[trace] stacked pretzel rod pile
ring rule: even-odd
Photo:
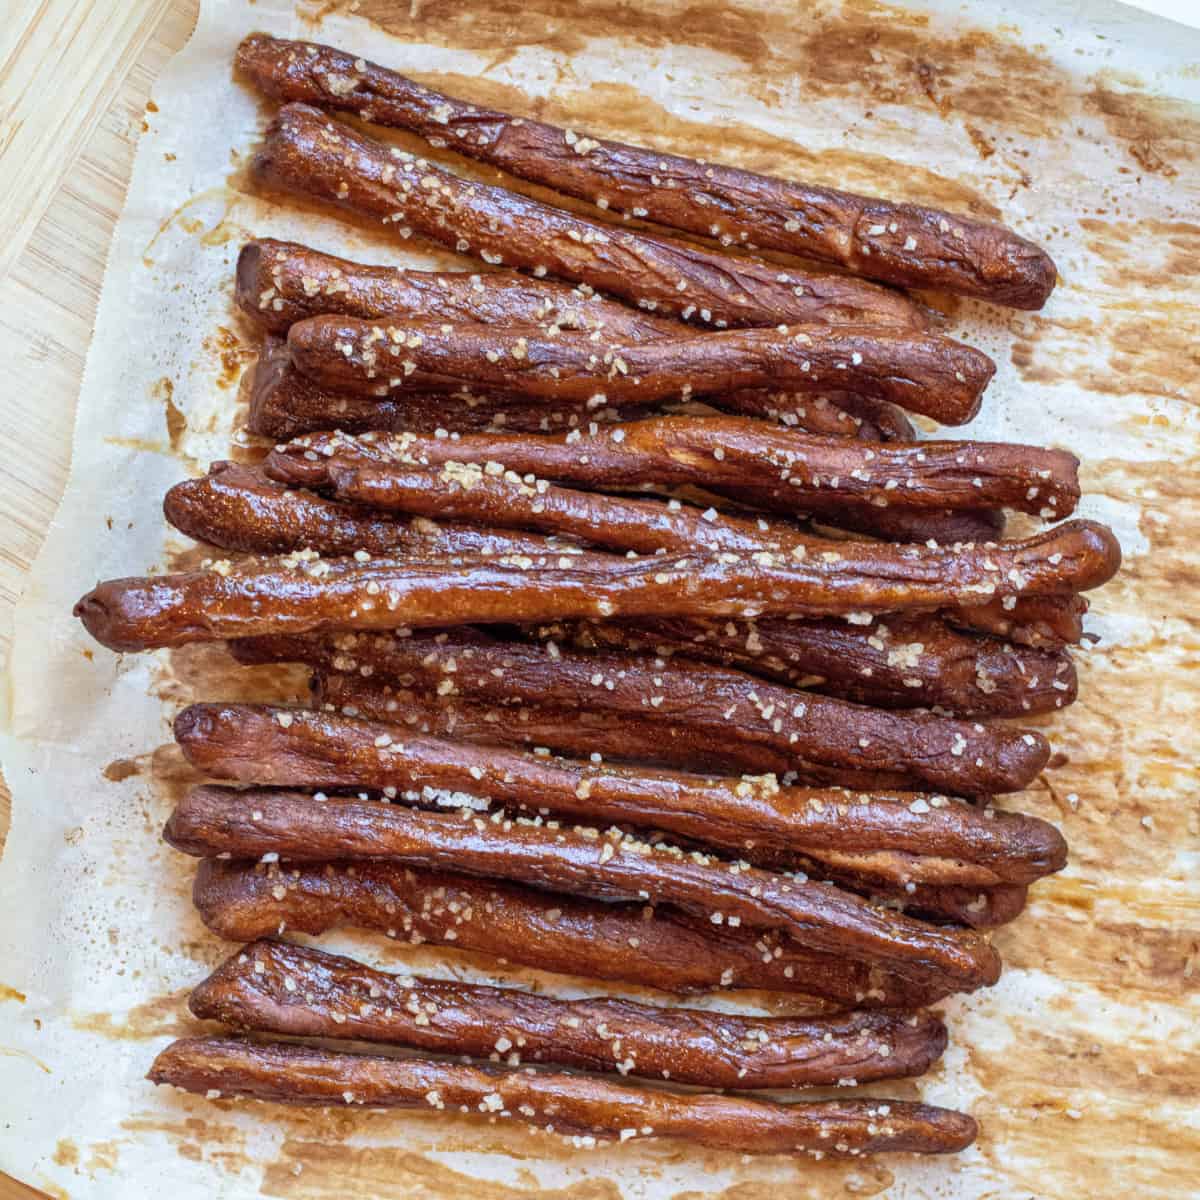
[[[994,367],[985,355],[932,329],[926,310],[895,285],[946,290],[1018,307],[1040,308],[1056,278],[1048,256],[1010,231],[946,213],[797,184],[608,141],[474,106],[331,48],[252,35],[237,51],[240,74],[281,106],[254,163],[262,188],[328,204],[483,261],[473,269],[433,272],[364,265],[270,238],[245,245],[237,266],[236,301],[263,333],[247,428],[275,443],[255,464],[222,462],[167,493],[167,520],[215,550],[199,570],[101,582],[76,610],[96,639],[120,652],[221,640],[240,664],[301,663],[311,672],[310,706],[197,702],[177,715],[174,734],[188,761],[211,780],[180,801],[164,832],[172,847],[201,859],[193,899],[208,928],[243,946],[191,995],[191,1009],[241,1035],[182,1039],[159,1054],[150,1078],[205,1094],[312,1105],[432,1108],[521,1121],[576,1142],[668,1136],[741,1152],[835,1156],[960,1150],[976,1133],[968,1115],[900,1100],[748,1098],[743,1091],[842,1086],[921,1074],[942,1055],[947,1031],[927,1005],[996,982],[1002,965],[986,931],[1019,915],[1031,883],[1065,865],[1066,846],[1055,828],[994,798],[1031,785],[1051,755],[1046,738],[1014,721],[1071,703],[1087,593],[1115,573],[1120,551],[1107,528],[1070,517],[1079,498],[1076,459],[1059,449],[916,437],[908,412],[953,426],[973,418]],[[280,937],[349,926],[515,965],[656,989],[662,1000],[576,999],[381,971]],[[588,203],[560,208],[451,170],[363,133],[362,122],[389,126]],[[748,1017],[678,1005],[678,997],[727,987],[792,993],[799,1016]],[[329,1049],[330,1039],[407,1048],[407,1055]],[[1046,524],[1023,538],[1004,537],[1010,511]]]

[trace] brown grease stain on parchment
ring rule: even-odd
[[[193,1162],[208,1162],[226,1175],[257,1166],[253,1157],[247,1153],[244,1134],[235,1124],[220,1120],[220,1112],[230,1107],[230,1102],[214,1105],[200,1098],[174,1092],[165,1112],[160,1110],[134,1115],[121,1122],[122,1128],[139,1141],[159,1136],[164,1137],[180,1157]]]
[[[212,1027],[192,1017],[187,1010],[186,1001],[189,989],[185,988],[147,1001],[121,1014],[103,1013],[76,1014],[71,1020],[75,1028],[95,1033],[109,1039],[140,1041],[160,1038],[165,1036],[180,1037],[202,1033]]]
[[[526,46],[544,49],[567,61],[593,41],[616,40],[652,49],[692,46],[729,57],[738,83],[764,102],[778,101],[791,79],[801,79],[806,98],[855,96],[866,106],[912,106],[965,122],[977,146],[982,138],[993,153],[996,143],[1019,154],[1021,137],[1050,137],[1069,129],[1074,108],[1096,116],[1134,168],[1166,174],[1200,154],[1200,122],[1192,108],[1122,87],[1101,75],[1080,95],[1073,79],[1039,48],[980,29],[941,31],[924,15],[870,0],[809,4],[801,14],[787,6],[756,8],[717,0],[636,5],[568,0],[499,0],[484,6],[465,0],[425,0],[407,5],[384,0],[336,0],[306,7],[318,36],[323,16],[347,9],[401,40],[472,50],[489,56],[488,71],[505,62]]]

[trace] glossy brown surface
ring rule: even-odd
[[[667,618],[633,622],[587,622],[546,626],[535,634],[586,649],[611,649],[697,659],[734,667],[774,681],[887,708],[933,707],[961,716],[1021,716],[1053,711],[1075,702],[1078,678],[1071,657],[1064,651],[1041,650],[957,630],[939,613],[877,616],[864,626],[834,618],[799,621]]]
[[[732,417],[670,417],[661,416],[564,435],[477,434],[455,439],[398,436],[373,442],[386,461],[355,463],[372,469],[372,492],[355,498],[378,507],[387,507],[386,472],[404,467],[431,468],[455,462],[483,465],[493,461],[516,473],[594,488],[637,487],[653,484],[691,484],[712,490],[727,488],[742,498],[762,497],[771,508],[810,513],[835,520],[844,509],[858,510],[864,519],[872,509],[952,509],[1004,506],[1052,520],[1071,514],[1079,498],[1078,460],[1064,452],[1003,443],[937,442],[875,444],[843,437],[823,437],[773,427],[761,421]],[[482,479],[442,478],[457,491],[493,490],[499,498],[513,479],[498,472]],[[339,459],[367,458],[356,446],[328,436],[319,442],[334,449],[328,480],[335,491],[346,486],[333,473]]]
[[[915,785],[968,796],[1020,790],[1034,779],[1050,755],[1047,740],[1032,731],[914,712],[888,711],[798,691],[720,665],[610,651],[583,652],[547,645],[494,641],[466,631],[419,635],[340,635],[331,650],[306,638],[287,648],[323,668],[358,673],[372,682],[489,703],[503,710],[543,704],[637,718],[667,727],[688,726],[715,739],[761,744],[796,761],[826,768],[892,772],[909,778]]]
[[[465,387],[449,391],[409,392],[393,397],[362,396],[323,388],[294,369],[284,341],[268,335],[253,370],[246,427],[254,433],[280,441],[305,433],[335,428],[351,434],[376,430],[430,434],[438,432],[562,432],[594,422],[641,415],[642,409],[589,408],[586,401],[550,403],[500,392],[477,392]]]
[[[768,386],[814,393],[845,388],[955,426],[973,419],[995,367],[984,353],[937,334],[866,324],[831,326],[774,323],[770,328],[740,329],[648,342],[627,338],[550,335],[537,326],[495,326],[396,320],[371,321],[333,315],[310,318],[292,325],[287,334],[292,361],[303,374],[331,389],[383,396],[420,388],[434,381],[498,388],[548,401],[581,400],[617,405],[654,403]]]
[[[944,289],[1023,309],[1041,309],[1054,287],[1057,271],[1047,252],[1008,229],[928,207],[900,203],[787,180],[604,139],[476,105],[424,87],[402,75],[328,46],[252,35],[240,45],[236,64],[269,96],[353,113],[376,123],[400,127],[524,178],[603,206],[738,246],[769,248],[831,263],[865,276],[897,284]]]
[[[349,1054],[294,1044],[258,1043],[226,1038],[192,1038],[175,1041],[158,1055],[147,1077],[154,1083],[175,1085],[189,1091],[313,1106],[352,1106],[459,1110],[487,1117],[524,1121],[534,1127],[577,1138],[625,1140],[635,1137],[666,1137],[743,1153],[854,1155],[888,1152],[944,1153],[962,1149],[975,1139],[976,1123],[965,1114],[908,1102],[876,1100],[820,1101],[783,1104],[711,1094],[680,1094],[637,1088],[594,1077],[491,1066]]]
[[[502,1062],[552,1064],[605,1073],[614,1072],[709,1087],[738,1089],[831,1086],[850,1079],[860,1082],[922,1074],[940,1057],[946,1042],[945,1026],[933,1014],[916,1011],[865,1011],[829,1016],[748,1018],[715,1011],[655,1006],[617,998],[563,1000],[510,987],[501,988],[376,970],[347,958],[280,941],[260,941],[238,950],[191,992],[188,1004],[194,1015],[253,1032],[388,1043]]]
[[[265,554],[310,550],[336,556],[353,555],[356,551],[418,558],[526,554],[558,557],[579,552],[579,547],[567,541],[509,530],[490,530],[469,524],[436,523],[420,517],[406,519],[330,501],[305,490],[284,487],[264,476],[259,469],[220,461],[212,465],[208,475],[184,481],[170,488],[164,499],[164,515],[173,526],[193,538],[227,550]]]
[[[716,743],[703,728],[658,722],[642,716],[595,711],[549,702],[511,708],[380,683],[358,676],[317,670],[314,676],[314,695],[324,708],[346,714],[396,722],[423,733],[479,744],[550,750],[582,759],[598,753],[603,760],[626,761],[722,774],[777,774],[780,779],[825,785],[864,787],[904,787],[907,781],[895,773],[821,770],[803,760],[760,743],[725,738]]]
[[[730,920],[751,930],[779,930],[807,947],[872,963],[918,979],[933,978],[967,991],[996,982],[1000,971],[1000,958],[988,943],[969,932],[940,929],[869,904],[830,885],[740,865],[629,835],[526,818],[492,820],[467,809],[453,812],[430,812],[378,801],[333,796],[322,801],[300,792],[199,787],[190,791],[176,807],[164,829],[164,839],[175,848],[198,857],[258,858],[273,853],[284,863],[363,859],[391,861],[426,870],[448,869],[596,899],[668,903],[717,926]]]
[[[235,300],[243,312],[269,333],[284,334],[293,323],[307,318],[332,313],[369,319],[391,316],[462,323],[538,325],[587,332],[603,330],[605,334],[638,340],[685,334],[686,330],[677,321],[655,316],[554,280],[532,278],[515,271],[427,271],[361,264],[295,243],[266,238],[245,243],[239,255],[236,271]]]
[[[917,981],[841,956],[811,951],[776,933],[702,923],[674,910],[638,904],[602,903],[459,874],[422,872],[383,862],[337,863],[296,867],[204,860],[197,871],[192,897],[206,926],[225,939],[242,942],[291,931],[317,934],[344,926],[378,931],[398,940],[484,954],[502,965],[519,964],[574,977],[621,981],[676,994],[743,986],[801,994],[848,1007],[910,1007],[933,1003],[951,990],[943,981]]]
[[[393,228],[402,241],[415,234],[489,263],[584,284],[661,316],[677,316],[716,328],[810,322],[862,323],[921,329],[926,322],[920,309],[903,294],[848,277],[721,254],[678,239],[648,234],[584,217],[502,188],[464,179],[412,154],[387,146],[304,104],[288,104],[278,112],[254,160],[253,172],[265,186],[337,205]]]
[[[789,853],[821,858],[826,851],[879,856],[876,878],[989,886],[1004,882],[1028,882],[1064,866],[1067,848],[1057,830],[1042,820],[965,804],[927,793],[865,793],[834,789],[781,788],[773,776],[740,779],[598,765],[415,736],[401,725],[308,710],[257,705],[194,704],[175,718],[175,736],[189,761],[208,776],[240,783],[331,790],[400,790],[405,800],[420,803],[427,793],[446,803],[455,794],[479,797],[527,814],[544,813],[665,831],[754,861],[785,862]],[[332,654],[353,671],[352,649]],[[888,866],[899,859],[910,873]]]
[[[1073,520],[1033,538],[986,547],[949,548],[845,542],[833,550],[802,558],[778,554],[669,556],[608,563],[576,561],[550,567],[525,556],[455,562],[290,558],[269,558],[189,572],[112,580],[99,584],[76,604],[75,613],[95,639],[113,650],[129,651],[264,634],[442,625],[450,612],[462,623],[523,623],[592,617],[822,615],[934,609],[987,597],[1065,594],[1102,585],[1119,567],[1119,546],[1107,527]]]

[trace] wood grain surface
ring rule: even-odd
[[[4,464],[0,503],[0,655],[7,659],[12,609],[58,503],[67,476],[74,411],[112,232],[122,205],[143,116],[155,78],[171,56],[184,45],[195,23],[200,0],[122,0],[115,4],[73,0],[10,0],[0,23],[0,356],[5,364],[5,386],[0,392],[0,453]],[[0,1200],[45,1196],[0,1174]],[[0,780],[0,848],[9,823],[9,794]]]

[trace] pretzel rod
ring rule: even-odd
[[[848,504],[876,508],[965,508],[1003,505],[1051,519],[1071,514],[1079,497],[1078,460],[1066,452],[999,443],[940,441],[876,444],[845,438],[808,435],[742,417],[659,417],[547,435],[469,434],[451,439],[408,434],[350,437],[332,433],[299,438],[271,455],[268,472],[311,486],[329,486],[333,465],[371,466],[378,470],[401,466],[433,468],[453,463],[483,466],[495,462],[519,475],[601,489],[685,484],[762,499],[774,511],[835,513]]]
[[[451,869],[598,899],[669,903],[717,925],[729,920],[752,929],[778,929],[811,948],[876,963],[901,973],[940,976],[965,991],[993,983],[999,977],[999,956],[976,935],[942,929],[876,908],[831,886],[645,842],[633,836],[527,818],[492,822],[467,809],[456,812],[431,812],[374,801],[330,797],[324,801],[296,792],[198,787],[186,794],[167,821],[163,837],[172,847],[197,857],[257,858],[273,853],[285,862],[323,862],[334,858],[381,859],[428,870]]]
[[[990,886],[1002,882],[1028,882],[1065,865],[1067,847],[1056,830],[1046,822],[1016,814],[978,808],[940,796],[916,793],[866,794],[834,789],[780,788],[775,776],[724,779],[662,771],[623,769],[413,736],[403,726],[298,709],[245,705],[193,704],[175,719],[175,737],[191,764],[214,778],[267,786],[384,791],[388,795],[432,790],[440,794],[479,796],[534,813],[552,813],[663,830],[749,858],[760,852],[818,854],[822,851],[904,851],[913,857],[911,879]],[[933,879],[920,873],[922,856],[949,861]]]
[[[700,550],[752,553],[767,549],[788,552],[797,547],[816,549],[821,543],[789,523],[725,515],[710,507],[616,496],[560,487],[510,471],[493,474],[478,465],[451,462],[440,468],[342,463],[335,460],[329,464],[330,489],[335,498],[379,510],[479,522],[494,527],[532,530],[578,538],[601,548],[646,554]],[[829,491],[809,493],[800,503],[809,499],[818,519],[831,525],[873,529],[879,510]],[[994,529],[986,522],[979,541],[994,542]],[[931,525],[924,512],[915,512],[923,533]],[[905,529],[905,542],[917,540]],[[887,515],[901,515],[901,510],[890,510]],[[966,532],[978,532],[977,524]]]
[[[610,643],[613,648],[640,648],[649,637],[656,648],[737,665],[794,685],[810,685],[815,671],[823,670],[834,677],[816,689],[862,702],[901,707],[934,704],[968,715],[974,712],[1013,715],[1058,707],[1074,699],[1074,673],[1063,655],[1060,674],[1036,651],[986,652],[992,644],[953,633],[937,617],[911,618],[915,628],[905,642],[923,644],[923,654],[892,650],[871,627],[848,626],[843,622],[763,622],[761,637],[748,622],[744,632],[727,637],[720,622],[655,622],[646,628],[604,625],[558,636]],[[230,551],[257,553],[309,550],[342,556],[358,551],[422,557],[525,554],[553,563],[580,550],[571,543],[510,531],[434,523],[418,516],[408,522],[384,518],[273,483],[254,468],[216,462],[208,476],[181,482],[169,490],[163,504],[168,521],[187,535]],[[767,648],[767,659],[742,651],[743,644]],[[680,632],[673,643],[669,631],[673,624]],[[904,665],[892,665],[898,652]]]
[[[791,181],[592,136],[474,105],[422,86],[407,77],[328,46],[252,35],[241,43],[236,61],[260,90],[274,98],[350,112],[377,123],[407,129],[431,142],[582,200],[730,244],[782,251],[840,266],[854,273],[895,284],[942,289],[1024,309],[1041,309],[1056,283],[1056,266],[1044,250],[1008,229],[935,209]]]
[[[465,179],[414,155],[379,142],[304,104],[288,104],[278,111],[251,166],[259,184],[336,205],[393,228],[401,241],[414,234],[489,263],[568,280],[625,300],[642,310],[717,327],[831,322],[877,324],[920,330],[926,322],[921,309],[908,298],[889,289],[848,277],[709,251],[687,241],[634,231],[545,204],[505,188]]]
[[[1028,884],[1004,884],[990,888],[976,888],[959,885],[937,885],[915,884],[897,901],[889,891],[881,892],[873,887],[870,880],[863,880],[860,885],[849,879],[843,886],[849,886],[859,894],[885,906],[894,905],[901,911],[918,918],[933,921],[944,921],[978,930],[993,929],[1012,922],[1024,910],[1027,900]]]
[[[352,677],[334,676],[324,684],[325,695],[355,701],[345,706],[345,715],[361,714],[401,724],[409,735],[415,730],[480,745],[489,756],[496,753],[498,745],[533,749],[539,760],[547,757],[549,744],[598,762],[611,758],[671,763],[689,769],[710,765],[716,770],[761,770],[773,765],[790,768],[785,777],[879,789],[895,781],[885,773],[818,770],[806,764],[798,774],[795,759],[779,764],[753,744],[707,753],[701,738],[630,719],[617,721],[607,715],[524,708],[515,712],[467,704],[448,704],[413,695],[403,700],[403,717],[393,710],[400,704],[390,689],[372,688]],[[955,860],[913,855],[898,851],[850,852],[815,849],[805,854],[771,850],[761,840],[753,849],[740,851],[745,860],[774,869],[799,869],[813,878],[828,879],[923,917],[981,926],[988,925],[992,894],[1012,885],[983,886],[981,880],[995,878],[990,869]],[[402,794],[407,802],[430,808],[462,807],[469,795],[426,785]],[[701,837],[696,845],[717,843],[718,834]],[[987,908],[978,907],[981,891],[989,896]],[[532,811],[545,812],[548,806],[542,802]],[[969,889],[960,893],[952,889],[969,884]],[[918,878],[937,882],[916,884]],[[728,850],[739,854],[736,842]]]
[[[206,926],[223,939],[245,942],[291,930],[316,935],[341,926],[372,930],[415,944],[427,943],[486,955],[504,965],[519,964],[565,975],[631,983],[677,994],[744,986],[800,994],[848,1007],[914,1007],[932,1003],[949,993],[943,980],[914,981],[861,962],[808,950],[774,932],[700,923],[679,912],[647,906],[595,902],[467,876],[416,871],[382,862],[299,865],[284,872],[277,866],[204,860],[197,871],[192,898]]]
[[[330,389],[387,396],[435,379],[495,388],[548,401],[591,401],[594,405],[662,402],[764,387],[811,391],[848,390],[920,413],[948,425],[965,424],[975,416],[995,366],[983,352],[936,334],[871,325],[788,325],[697,334],[664,341],[638,342],[631,339],[551,336],[535,326],[495,326],[388,320],[373,321],[330,315],[299,321],[288,330],[288,348],[299,371]]]
[[[265,238],[248,241],[240,251],[236,269],[235,301],[244,313],[267,332],[284,335],[292,324],[307,318],[332,313],[366,319],[393,316],[457,323],[530,324],[584,332],[603,330],[606,334],[636,340],[682,335],[687,331],[678,323],[598,296],[590,289],[545,279],[531,278],[511,269],[481,273],[462,271],[424,271],[400,267],[366,265],[325,253],[297,243]]]
[[[582,469],[576,461],[584,454],[594,462],[597,447],[604,455],[605,471],[622,466],[637,479],[637,462],[613,453],[622,443],[599,437],[599,428],[570,434],[560,448],[549,449],[550,439],[539,443],[539,462],[532,464],[524,437],[476,441],[463,435],[440,447],[441,439],[425,439],[412,432],[393,437],[375,432],[352,438],[337,432],[308,434],[274,450],[263,467],[271,477],[294,486],[325,488],[329,487],[329,462],[333,459],[384,465],[413,457],[419,465],[443,465],[448,461],[490,462],[503,453],[510,470],[532,465],[531,474],[579,475]],[[983,603],[973,601],[946,614],[957,625],[1038,647],[1056,648],[1080,641],[1086,602],[1081,597],[1066,595],[1004,599]],[[711,475],[722,469],[723,459],[714,458],[689,468],[686,453],[655,465],[655,475],[672,478],[691,469],[693,478],[713,490]],[[769,492],[761,485],[751,497],[758,506],[793,511],[794,501],[785,487],[782,502],[772,500]],[[725,488],[734,499],[742,495],[735,480]]]
[[[577,523],[590,531],[590,541],[624,550],[690,549],[699,546],[759,548],[785,541],[787,546],[812,543],[787,526],[773,539],[763,535],[767,523],[742,521],[739,526],[753,535],[749,540],[719,535],[730,520],[709,513],[710,524],[697,524],[702,509],[690,509],[691,517],[667,517],[664,507],[641,500],[617,500],[589,493],[554,491],[534,497],[527,484],[514,474],[485,479],[476,463],[469,463],[472,479],[464,473],[463,464],[447,457],[445,449],[421,456],[446,463],[440,469],[406,466],[416,456],[403,453],[401,462],[359,463],[353,443],[317,470],[302,465],[300,474],[347,499],[379,509],[402,510],[431,516],[448,515],[457,508],[468,519],[510,528],[557,528]],[[776,500],[776,490],[767,489],[767,503],[790,510],[807,509],[831,524],[906,541],[994,541],[998,514],[976,511],[882,509],[868,499],[841,494],[838,476],[832,476],[833,487],[798,487]],[[276,480],[294,474],[286,452],[276,452],[267,469]],[[444,429],[433,441],[455,447],[460,439],[446,438]],[[692,531],[670,537],[674,523]],[[661,536],[652,536],[655,517],[660,515]],[[737,488],[717,486],[712,491],[738,494]],[[617,519],[624,505],[630,514],[624,524]],[[675,419],[676,424],[690,424],[698,418]],[[480,458],[491,471],[495,460]],[[742,427],[761,423],[737,421]],[[400,440],[416,436],[406,431]],[[637,536],[623,538],[626,529]],[[642,486],[654,487],[653,478]]]
[[[1088,609],[1086,597],[1075,595],[1022,597],[1014,604],[1008,601],[997,600],[956,610],[948,610],[946,615],[949,622],[1036,648],[1055,649],[1084,640],[1082,620]]]
[[[541,324],[547,328],[604,332],[634,340],[655,340],[682,335],[680,325],[603,299],[582,289],[502,271],[481,275],[462,272],[425,272],[360,264],[293,243],[262,239],[246,243],[239,256],[236,278],[236,299],[241,309],[270,333],[282,335],[298,320],[330,313],[369,319],[393,316],[491,324]],[[337,427],[416,429],[436,417],[436,398],[408,397],[403,405],[327,392],[292,370],[287,354],[271,372],[262,367],[284,344],[281,337],[267,337],[268,348],[260,358],[250,415],[261,422],[269,412],[308,413],[309,429]],[[915,438],[914,429],[899,409],[849,393],[839,393],[835,404],[824,398],[762,389],[732,393],[717,399],[720,407],[821,433],[863,437],[872,441]],[[481,417],[480,408],[506,416],[498,425],[537,429],[542,407],[508,397],[482,397],[461,417]],[[295,428],[286,433],[257,429],[266,436],[289,437],[305,430]],[[411,415],[407,426],[398,416],[405,411]],[[582,415],[596,419],[584,402]]]
[[[785,1104],[706,1093],[684,1095],[629,1086],[583,1075],[339,1052],[293,1043],[265,1043],[227,1038],[190,1038],[175,1041],[158,1054],[147,1077],[156,1084],[168,1084],[199,1094],[258,1099],[300,1106],[391,1108],[462,1112],[484,1117],[523,1121],[530,1129],[556,1133],[578,1148],[595,1146],[598,1141],[661,1137],[683,1140],[714,1149],[758,1153],[845,1157],[884,1152],[946,1153],[962,1149],[974,1140],[977,1125],[970,1117],[955,1111],[899,1101],[867,1100],[814,1101]]]
[[[214,565],[207,570],[105,581],[80,599],[74,611],[94,638],[113,650],[130,651],[265,634],[443,625],[449,612],[461,623],[527,623],[592,617],[825,615],[940,608],[982,598],[1069,593],[1101,585],[1116,571],[1120,550],[1110,530],[1093,523],[1075,520],[1024,541],[985,547],[948,548],[845,542],[836,550],[799,558],[761,552],[748,559],[734,555],[668,556],[600,564],[581,556],[566,566],[546,566],[521,556],[453,562],[309,558],[305,555]]]
[[[586,401],[554,404],[498,393],[477,394],[467,389],[425,393],[407,393],[395,399],[359,396],[324,389],[294,369],[285,342],[268,336],[254,368],[246,427],[252,432],[281,442],[304,433],[334,428],[350,433],[376,430],[433,434],[440,432],[549,432],[640,413],[643,409],[588,408]]]
[[[723,621],[708,619],[669,618],[631,622],[609,621],[551,625],[535,631],[540,640],[550,639],[586,650],[609,650],[650,653],[663,658],[679,656],[736,668],[789,686],[809,689],[855,702],[889,708],[932,707],[961,716],[1017,716],[1050,712],[1075,702],[1078,683],[1074,664],[1066,652],[1041,650],[956,631],[941,614],[920,613],[872,618],[868,625],[851,625],[840,619]]]
[[[234,953],[189,995],[189,1008],[195,1016],[255,1032],[388,1043],[516,1065],[535,1063],[666,1079],[678,1083],[734,1089],[828,1086],[923,1074],[944,1052],[947,1031],[939,1018],[925,1012],[864,1012],[808,1017],[745,1018],[719,1012],[652,1006],[622,999],[563,1000],[519,990],[384,972],[316,949],[275,941],[259,941]]]
[[[374,681],[505,706],[552,705],[635,717],[669,726],[684,725],[713,737],[762,743],[794,759],[828,768],[902,773],[919,785],[966,796],[1020,790],[1034,779],[1049,757],[1048,742],[1031,731],[957,720],[929,714],[876,709],[797,691],[721,666],[611,652],[583,653],[546,645],[491,641],[455,629],[431,636],[347,635],[334,639],[335,654],[309,639],[298,640],[294,648],[322,668],[365,673]]]
[[[341,673],[317,671],[313,680],[315,698],[329,711],[401,723],[418,732],[481,744],[510,746],[586,758],[590,756],[720,773],[776,774],[783,780],[856,787],[904,787],[909,781],[900,773],[819,769],[797,755],[782,753],[766,744],[727,739],[716,745],[703,728],[652,721],[648,718],[545,704],[528,704],[513,708],[417,692]]]
[[[501,555],[531,555],[548,564],[567,556],[584,557],[577,544],[509,530],[492,530],[468,524],[437,524],[421,517],[405,520],[331,501],[301,489],[286,488],[265,477],[258,469],[227,462],[213,463],[207,476],[182,481],[168,490],[163,503],[165,517],[176,528],[191,537],[233,551],[259,553],[313,550],[322,554],[351,555],[360,550],[374,554],[410,555],[418,559],[438,556],[474,558]]]

